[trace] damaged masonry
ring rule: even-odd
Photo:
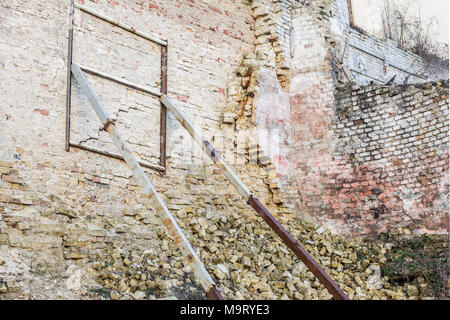
[[[351,0],[133,1],[10,1],[0,4],[0,95],[0,206],[0,299],[384,299],[448,299],[448,68],[430,67],[421,57],[397,48],[393,42],[377,39],[351,24]],[[184,311],[211,315],[213,311],[188,308]],[[26,88],[21,96],[16,94],[18,88]]]

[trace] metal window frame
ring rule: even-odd
[[[80,66],[81,69],[87,73],[112,81],[125,86],[160,98],[163,94],[167,94],[167,71],[168,41],[159,39],[137,30],[133,27],[122,23],[104,15],[102,13],[70,0],[70,10],[69,27],[67,65],[66,113],[65,151],[69,152],[72,147],[114,158],[124,160],[121,155],[70,142],[71,126],[71,112],[72,80],[71,73],[73,50],[73,17],[75,8],[79,9],[84,12],[101,20],[111,24],[160,46],[161,50],[161,63],[160,76],[161,77],[160,93],[152,89],[103,72],[94,68],[86,66]],[[166,174],[166,161],[167,109],[165,105],[160,102],[160,152],[159,156],[160,160],[158,165],[140,160],[139,162],[141,166],[154,170],[162,174]]]
[[[114,144],[122,156],[153,207],[160,218],[167,231],[171,236],[184,257],[185,264],[195,275],[209,298],[219,300],[223,300],[223,296],[217,288],[212,278],[178,225],[175,218],[171,215],[165,203],[153,185],[129,147],[122,137],[106,110],[102,102],[86,78],[80,66],[74,63],[71,68],[72,74],[80,86],[81,90],[89,101],[103,126],[104,130],[108,133]]]

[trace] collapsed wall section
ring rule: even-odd
[[[384,263],[389,244],[369,243],[332,235],[324,228],[305,223],[297,216],[312,217],[324,222],[323,212],[332,215],[340,209],[333,201],[333,170],[346,161],[346,149],[337,151],[339,128],[336,109],[347,109],[345,99],[334,95],[332,55],[333,39],[329,31],[329,22],[335,7],[332,1],[256,1],[248,8],[235,1],[186,1],[114,2],[106,1],[83,1],[91,6],[169,41],[169,94],[215,147],[221,140],[233,161],[226,161],[269,209],[324,267],[352,299],[417,297],[418,292],[389,286],[381,276],[379,263]],[[0,272],[0,298],[92,298],[94,293],[111,299],[178,298],[201,298],[202,294],[161,225],[126,166],[119,161],[80,150],[64,151],[64,101],[66,62],[67,3],[53,0],[22,2],[16,1],[0,6],[2,16],[0,56],[2,105],[0,111],[0,143]],[[189,136],[173,117],[168,118],[168,170],[165,176],[148,174],[225,296],[235,298],[329,299],[330,295],[306,267],[297,260],[239,197],[211,163],[205,162]],[[364,233],[366,229],[355,229],[359,219],[345,221],[339,218],[324,221],[333,230],[353,234]],[[280,136],[280,150],[273,153],[267,136]],[[121,107],[127,105],[114,91],[111,103]],[[146,128],[154,134],[160,127],[151,124]],[[131,138],[142,135],[129,126]],[[14,93],[21,87],[30,89],[19,96]],[[352,189],[346,189],[342,203],[346,202]],[[137,70],[132,69],[123,76],[134,76]],[[349,221],[350,231],[341,222]],[[139,69],[140,64],[130,64]]]

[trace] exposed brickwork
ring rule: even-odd
[[[448,86],[447,82],[405,87],[383,87],[375,86],[365,87],[341,88],[336,91],[334,108],[323,114],[317,107],[304,118],[306,113],[300,113],[299,126],[304,127],[307,123],[311,123],[308,131],[299,133],[303,142],[303,150],[307,150],[308,156],[297,157],[296,164],[299,171],[300,189],[304,209],[322,221],[331,220],[327,223],[342,232],[354,234],[376,235],[391,227],[407,227],[418,232],[448,232]],[[311,107],[298,95],[294,103],[300,107]],[[310,156],[312,151],[323,145],[323,150]],[[312,149],[305,149],[310,142]],[[306,188],[307,180],[312,182]]]
[[[408,225],[418,231],[429,231],[448,232],[448,170],[449,166],[448,153],[449,148],[448,97],[448,81],[443,84],[435,83],[406,87],[375,87],[355,88],[346,92],[336,93],[336,111],[338,119],[332,129],[340,139],[336,147],[336,158],[344,162],[336,168],[340,172],[330,178],[336,181],[330,193],[333,197],[350,199],[350,202],[334,201],[335,206],[338,202],[340,208],[334,211],[334,215],[342,216],[346,221],[355,219],[358,226],[353,230],[364,228],[364,233],[377,232],[393,225]],[[358,215],[362,217],[363,223],[357,222]]]
[[[69,1],[46,0],[25,2],[15,1],[1,4],[0,75],[2,102],[0,110],[0,159],[8,160],[6,169],[2,167],[1,194],[0,242],[7,258],[2,280],[9,281],[8,288],[13,288],[13,282],[36,281],[32,286],[22,285],[16,296],[41,298],[58,296],[58,291],[69,297],[70,288],[66,287],[64,270],[78,261],[95,262],[119,249],[140,254],[150,248],[158,248],[150,254],[165,262],[168,256],[161,256],[158,234],[161,224],[142,196],[127,166],[118,160],[75,149],[64,152],[66,66]],[[153,35],[169,40],[168,85],[169,93],[209,139],[221,122],[225,99],[224,89],[241,60],[243,52],[253,50],[253,17],[244,5],[231,1],[212,3],[167,1],[137,2],[85,1],[86,5]],[[160,59],[146,42],[129,36],[99,19],[90,18],[76,9],[74,39],[74,61],[150,86],[158,87],[159,75],[154,70]],[[225,203],[231,195],[233,206],[245,207],[245,202],[237,199],[231,186],[193,151],[190,137],[172,117],[168,119],[168,173],[163,177],[148,172],[156,187],[162,194],[172,212],[188,205],[195,206],[197,196],[202,202],[201,206]],[[155,152],[146,148],[159,144],[159,122],[149,108],[148,97],[107,82],[89,77],[94,87],[101,95],[109,112],[119,115],[120,129],[134,150],[141,156],[155,157]],[[77,91],[74,83],[73,139],[93,143],[101,126],[92,110]],[[29,274],[7,274],[11,270],[25,269],[37,272],[39,257],[44,257],[42,277],[34,278]],[[268,190],[263,181],[253,183],[256,189]],[[46,278],[55,288],[44,289],[42,282]],[[109,140],[101,136],[100,147],[108,147]],[[64,199],[65,209],[58,209],[58,199]],[[17,261],[17,266],[9,265],[10,258]],[[26,187],[34,191],[26,194],[21,188]],[[182,138],[186,141],[180,149]],[[88,122],[88,129],[82,124]]]
[[[400,88],[398,93],[380,88],[356,88],[335,92],[336,53],[340,47],[330,30],[338,8],[332,0],[316,1],[266,0],[256,1],[139,1],[79,0],[86,5],[169,42],[168,92],[254,193],[324,267],[352,299],[418,297],[386,285],[378,269],[390,244],[352,240],[330,234],[325,228],[307,223],[297,217],[312,218],[343,234],[372,234],[385,230],[380,221],[401,227],[410,222],[421,231],[441,231],[446,218],[441,208],[447,208],[444,170],[448,169],[448,123],[442,122],[448,111],[448,94],[441,86]],[[203,293],[184,266],[179,254],[123,161],[76,149],[64,152],[68,1],[51,0],[15,1],[1,4],[0,45],[0,188],[0,298],[93,298],[87,290],[97,288],[110,292],[112,299],[136,299],[175,296],[179,298],[201,298]],[[182,127],[168,115],[167,175],[147,173],[227,299],[329,299],[330,295],[305,266],[297,261],[198,149]],[[156,47],[76,10],[74,25],[74,61],[159,89],[159,51]],[[151,162],[158,162],[159,124],[159,101],[108,81],[88,76],[136,155]],[[115,152],[88,103],[73,81],[72,141]],[[359,248],[373,250],[371,257],[358,258]]]

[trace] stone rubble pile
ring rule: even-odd
[[[2,163],[5,179],[18,181],[18,185],[25,193],[20,199],[18,195],[4,200],[13,203],[27,203],[27,208],[15,212],[1,208],[2,220],[0,227],[0,299],[18,298],[145,299],[204,299],[205,295],[194,276],[185,267],[179,251],[148,204],[139,210],[131,210],[127,216],[127,225],[110,223],[99,224],[85,209],[76,209],[64,199],[53,195],[43,196],[33,191],[22,181],[11,163]],[[219,175],[190,173],[185,181],[193,193],[188,204],[180,193],[168,191],[163,194],[171,211],[226,299],[332,299],[330,295],[304,264],[300,262],[251,208],[234,193],[218,189],[224,184]],[[352,299],[432,299],[429,289],[433,284],[426,281],[422,275],[415,275],[416,281],[405,281],[401,284],[392,285],[388,276],[382,276],[382,269],[394,251],[391,241],[395,236],[382,241],[354,239],[333,235],[323,227],[308,223],[294,216],[282,205],[274,205],[271,198],[264,191],[265,183],[259,179],[257,184],[249,182],[259,198],[285,227],[313,256],[325,270]],[[37,216],[37,209],[43,217],[37,230],[28,229],[25,222],[33,222],[27,215],[28,210]],[[137,222],[141,225],[145,240],[135,239],[140,234],[130,232],[129,228]],[[258,177],[261,166],[246,166],[247,175]],[[448,242],[440,241],[440,250],[448,253]],[[204,176],[214,176],[214,181],[206,181]],[[29,251],[22,249],[38,247],[39,250]],[[196,194],[193,190],[197,184],[199,188]],[[124,237],[119,242],[118,233]]]
[[[248,211],[219,215],[186,208],[177,213],[181,226],[193,232],[189,235],[190,241],[226,299],[332,299],[331,295],[307,268],[304,264],[300,262],[260,218]],[[328,230],[301,221],[281,218],[284,225],[320,263],[326,271],[352,299],[392,299],[399,300],[420,298],[420,288],[408,283],[396,286],[390,285],[388,277],[381,277],[381,267],[386,261],[386,255],[392,248],[392,244],[374,240],[350,239],[333,235]],[[187,274],[178,251],[164,231],[160,229],[161,246],[147,251],[139,255],[117,251],[110,256],[106,268],[97,262],[94,266],[99,272],[99,283],[111,290],[111,299],[175,298],[180,299],[200,299],[205,298],[203,290],[199,287],[192,274]]]

